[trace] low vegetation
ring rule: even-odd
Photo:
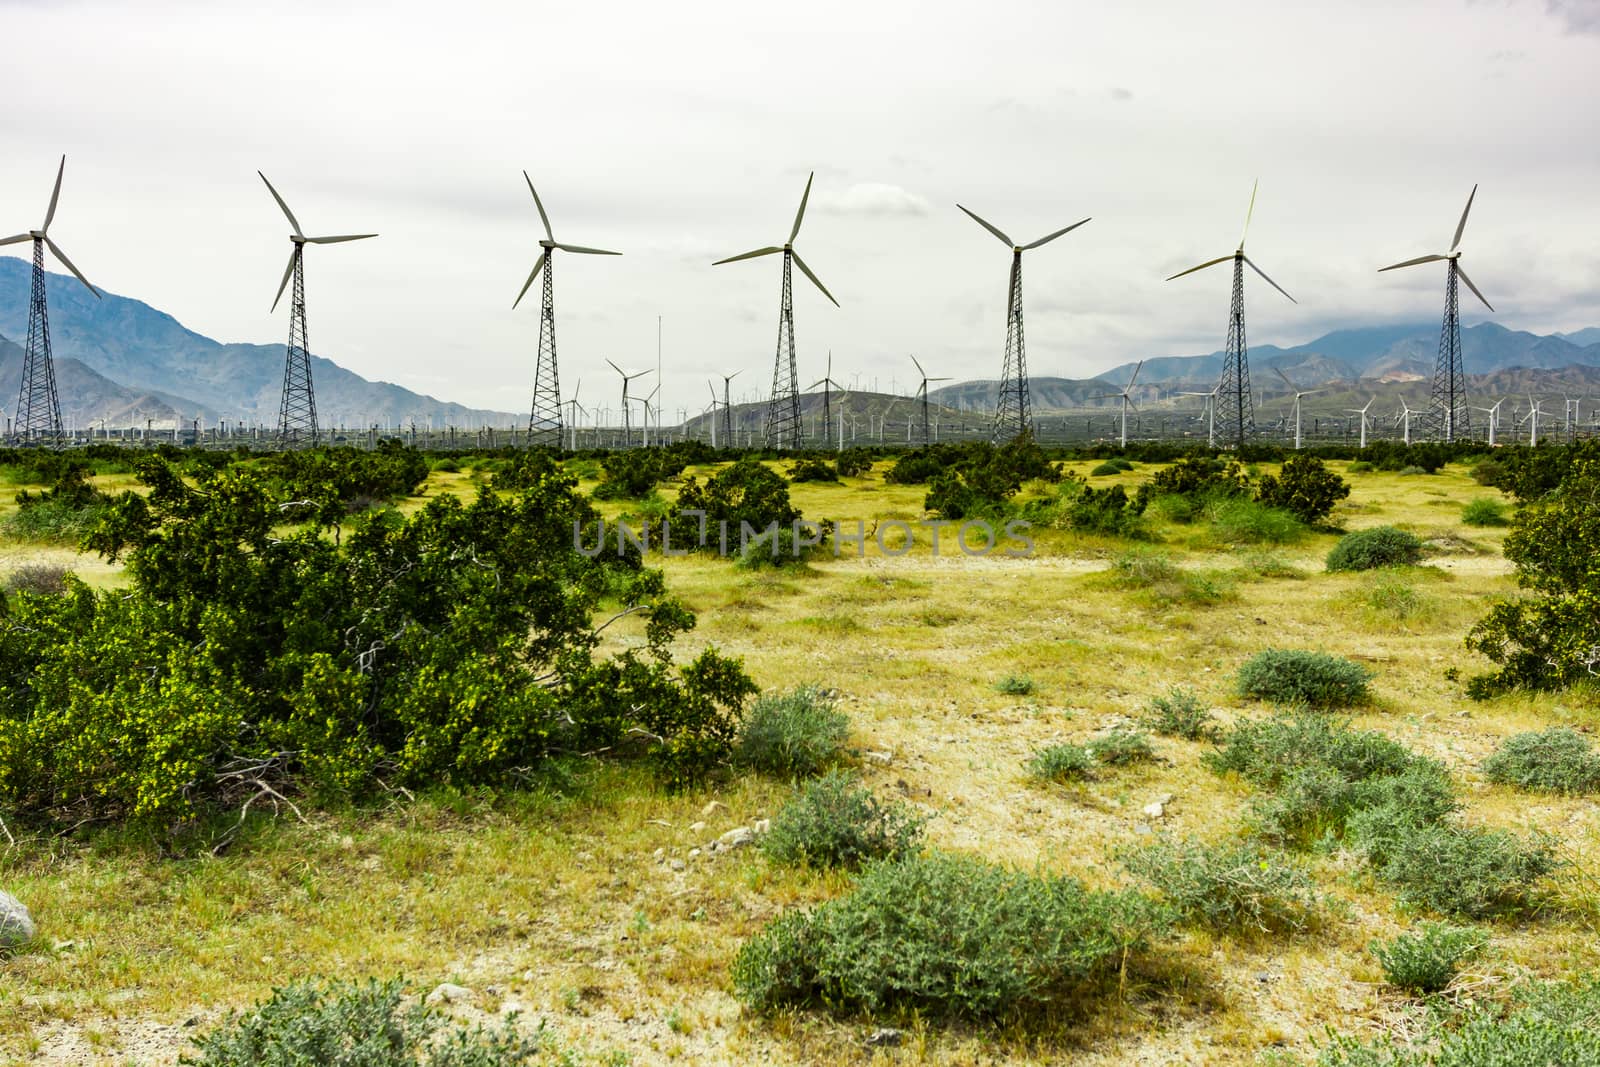
[[[1371,570],[1379,567],[1412,566],[1420,562],[1422,557],[1422,542],[1414,535],[1391,526],[1378,526],[1350,533],[1341,538],[1328,555],[1325,566],[1329,572]]]
[[[1453,926],[1445,923],[1425,922],[1416,932],[1402,934],[1387,943],[1375,941],[1370,947],[1381,966],[1387,982],[1398,989],[1419,994],[1430,994],[1444,990],[1456,977],[1462,962],[1480,953],[1489,940],[1483,932],[1474,928]]]
[[[1166,694],[1151,698],[1144,710],[1141,722],[1155,734],[1193,741],[1211,740],[1217,736],[1217,722],[1210,708],[1192,691],[1179,687],[1175,687]]]
[[[742,766],[781,778],[809,777],[819,774],[842,758],[850,727],[849,717],[837,709],[834,698],[817,686],[803,686],[783,694],[763,696],[754,701],[740,724],[736,745],[736,758]]]
[[[1375,674],[1370,669],[1341,657],[1314,651],[1268,649],[1253,656],[1242,665],[1236,677],[1237,692],[1243,697],[1285,705],[1298,705],[1326,709],[1341,708],[1366,703],[1369,698],[1368,684]]]
[[[856,869],[872,861],[910,854],[921,848],[925,820],[900,802],[882,803],[849,772],[836,770],[803,785],[798,794],[773,817],[769,831],[762,839],[762,851],[775,862],[788,865]]]
[[[1303,930],[1317,921],[1323,904],[1309,875],[1289,856],[1251,842],[1216,843],[1162,838],[1153,844],[1119,853],[1119,860],[1131,873],[1153,886],[1181,922],[1219,930],[1250,930],[1265,933]]]
[[[1482,765],[1483,772],[1490,781],[1536,792],[1583,794],[1600,791],[1600,756],[1596,755],[1588,738],[1570,727],[1553,727],[1543,731],[1518,734],[1507,739]]]

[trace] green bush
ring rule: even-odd
[[[1256,654],[1240,668],[1236,681],[1237,692],[1243,697],[1287,705],[1303,705],[1315,708],[1340,708],[1364,703],[1369,699],[1368,684],[1375,674],[1368,668],[1338,656],[1314,651],[1268,649]]]
[[[1418,465],[1408,465],[1399,470],[1399,474],[1403,476],[1408,476],[1425,475],[1431,473],[1426,467]]]
[[[1091,778],[1096,764],[1095,758],[1085,746],[1068,743],[1059,743],[1037,751],[1025,766],[1031,778],[1041,781],[1066,782]]]
[[[1114,485],[1101,489],[1084,486],[1071,499],[1066,501],[1062,513],[1067,527],[1077,530],[1146,540],[1150,535],[1143,522],[1144,503],[1136,497],[1130,497],[1122,485]]]
[[[1259,481],[1256,492],[1256,501],[1264,506],[1288,511],[1305,524],[1314,524],[1326,518],[1337,502],[1349,496],[1350,486],[1317,457],[1307,454],[1296,454],[1283,463],[1277,476],[1266,475]]]
[[[1493,1000],[1473,1006],[1461,1015],[1439,1015],[1414,1044],[1400,1044],[1392,1036],[1370,1041],[1338,1034],[1318,1058],[1318,1067],[1571,1067],[1600,1067],[1600,981],[1593,976],[1582,976],[1570,982],[1534,982],[1515,987],[1508,1005]]]
[[[1181,580],[1183,571],[1165,552],[1140,550],[1121,553],[1112,560],[1112,572],[1119,584],[1126,587],[1145,588]]]
[[[1401,934],[1388,943],[1374,941],[1369,948],[1379,962],[1390,985],[1405,991],[1426,994],[1438,992],[1446,988],[1458,973],[1461,962],[1481,951],[1487,943],[1488,937],[1480,930],[1427,922],[1415,933]]]
[[[601,482],[592,493],[596,499],[640,499],[652,493],[659,484],[680,474],[688,464],[683,456],[675,451],[663,448],[631,448],[607,452],[600,461],[602,472]]]
[[[1122,766],[1155,761],[1156,757],[1147,736],[1137,731],[1118,726],[1092,739],[1085,747],[1097,763],[1112,766]]]
[[[1532,791],[1577,794],[1594,792],[1600,788],[1600,758],[1593,753],[1590,741],[1582,734],[1568,727],[1554,727],[1543,731],[1518,734],[1507,739],[1483,764],[1483,771],[1490,781]]]
[[[1238,462],[1233,459],[1206,454],[1194,454],[1183,458],[1169,466],[1155,472],[1137,491],[1143,502],[1162,495],[1176,495],[1188,497],[1197,501],[1237,496],[1247,492],[1247,479]]]
[[[792,483],[818,482],[835,483],[839,481],[839,473],[836,467],[825,460],[814,458],[803,458],[796,461],[787,474]]]
[[[247,1013],[233,1015],[215,1029],[194,1041],[196,1053],[184,1055],[182,1062],[193,1067],[505,1067],[519,1067],[542,1061],[546,1050],[542,1034],[527,1038],[516,1031],[514,1018],[490,1030],[447,1023],[425,1005],[403,1003],[403,984],[398,980],[362,984],[313,980],[293,983],[275,991],[269,999]]]
[[[899,802],[881,803],[846,771],[836,770],[804,785],[799,794],[778,812],[761,844],[766,856],[780,864],[856,869],[873,860],[895,857],[919,850],[925,821]]]
[[[1349,464],[1347,471],[1352,474],[1361,473],[1372,473],[1376,468],[1372,463],[1365,461],[1356,461]]]
[[[1414,535],[1391,526],[1379,526],[1347,534],[1338,541],[1327,557],[1326,567],[1329,572],[1367,570],[1380,567],[1417,565],[1422,559],[1422,543]]]
[[[1228,544],[1286,544],[1300,540],[1306,533],[1303,523],[1291,512],[1252,500],[1240,498],[1226,498],[1218,501],[1209,509],[1212,517],[1213,532],[1216,538]]]
[[[1305,577],[1304,572],[1281,556],[1269,550],[1253,550],[1242,553],[1239,558],[1243,569],[1261,578],[1276,579],[1299,579]]]
[[[1034,694],[1036,687],[1034,681],[1028,676],[1008,675],[999,680],[994,687],[997,692],[1008,695],[1023,696]]]
[[[1262,720],[1244,720],[1235,724],[1226,734],[1216,750],[1201,758],[1216,774],[1235,773],[1251,783],[1268,788],[1277,788],[1297,769],[1323,765],[1350,781],[1401,774],[1420,759],[1399,743],[1380,732],[1354,730],[1348,721],[1299,709]]]
[[[1248,843],[1211,843],[1162,837],[1150,846],[1119,852],[1118,859],[1131,873],[1153,885],[1180,921],[1219,930],[1251,928],[1264,932],[1302,929],[1315,922],[1322,904],[1309,875],[1285,855]]]
[[[873,463],[872,455],[865,449],[861,448],[848,448],[838,453],[834,461],[835,469],[840,477],[853,477],[865,475],[871,470]]]
[[[1217,723],[1211,711],[1194,692],[1180,687],[1174,687],[1165,695],[1152,697],[1145,708],[1141,720],[1144,725],[1158,735],[1176,737],[1191,741],[1210,740],[1217,736]]]
[[[1462,522],[1467,525],[1481,527],[1505,526],[1509,522],[1505,513],[1505,505],[1499,500],[1489,497],[1480,497],[1472,500],[1464,508],[1462,514]]]
[[[1432,611],[1432,602],[1410,583],[1393,573],[1382,572],[1366,587],[1365,598],[1368,608],[1376,615],[1402,622],[1425,618]]]
[[[760,697],[752,704],[741,725],[736,747],[736,757],[743,766],[781,777],[805,777],[817,775],[841,758],[849,732],[849,717],[836,709],[834,699],[816,686],[801,686],[785,694]]]
[[[2,529],[12,537],[22,540],[75,544],[95,528],[110,508],[111,498],[92,485],[89,478],[93,472],[87,463],[68,459],[60,463],[50,488],[38,493],[22,490],[16,494],[17,511],[6,519]]]
[[[813,1007],[871,1015],[889,1013],[990,1020],[1036,1016],[1082,995],[1091,983],[1115,973],[1129,953],[1140,951],[1163,926],[1160,910],[1136,893],[1091,891],[1069,878],[1015,872],[976,859],[931,853],[868,866],[851,891],[808,912],[789,912],[773,922],[742,947],[731,968],[735,995],[752,1010],[769,1014],[785,1007]]]
[[[1347,836],[1371,865],[1380,881],[1396,887],[1401,903],[1452,917],[1475,919],[1527,912],[1537,904],[1538,883],[1560,865],[1550,844],[1544,840],[1524,841],[1509,831],[1463,826],[1448,822],[1418,823],[1407,809],[1397,804],[1375,806],[1352,815],[1347,824]]]
[[[41,595],[61,595],[67,591],[67,579],[73,573],[62,564],[40,563],[31,563],[20,566],[8,575],[3,588],[7,594],[26,593]]]
[[[765,531],[775,524],[780,534],[793,531],[795,523],[804,517],[791,501],[788,481],[755,459],[745,458],[737,461],[710,477],[703,487],[693,475],[685,479],[667,519],[675,529],[705,531],[704,541],[697,546],[708,552],[723,551],[723,530],[730,550],[741,543],[741,533],[745,526],[756,531]]]
[[[1118,466],[1110,462],[1103,462],[1090,470],[1089,475],[1094,477],[1107,476],[1114,476],[1122,473],[1124,468]]]

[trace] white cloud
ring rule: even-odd
[[[831,214],[877,217],[898,216],[922,216],[930,213],[930,204],[925,198],[895,185],[879,183],[857,183],[840,192],[819,191],[815,201],[819,210]]]

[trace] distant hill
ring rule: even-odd
[[[184,328],[176,319],[140,301],[108,293],[98,301],[72,277],[47,273],[52,348],[57,365],[64,417],[71,410],[82,423],[103,418],[112,424],[142,425],[146,419],[227,417],[275,423],[281,397],[285,345],[223,344]],[[362,412],[379,421],[400,421],[413,417],[464,427],[516,424],[526,416],[471,408],[419,394],[390,383],[369,381],[315,354],[312,359],[319,412]],[[0,335],[14,339],[26,337],[31,264],[13,257],[0,257]],[[13,405],[17,394],[19,371],[11,371],[10,386],[0,376],[0,404]],[[94,378],[68,380],[66,364],[74,360]]]

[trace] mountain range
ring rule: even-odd
[[[199,417],[212,425],[220,418],[275,425],[281,392],[284,345],[223,344],[188,329],[171,316],[137,300],[108,293],[99,301],[70,276],[46,273],[52,343],[63,417],[81,427],[103,419],[109,425],[167,427]],[[1425,400],[1438,346],[1438,325],[1420,323],[1338,330],[1296,347],[1259,344],[1249,350],[1253,387],[1260,398],[1291,393],[1279,373],[1298,389],[1318,391],[1315,406],[1359,404],[1380,391],[1411,403]],[[1546,336],[1483,323],[1463,329],[1463,359],[1471,390],[1486,396],[1538,392],[1589,394],[1600,389],[1600,327]],[[465,429],[520,424],[525,416],[467,407],[359,376],[324,357],[312,356],[319,410],[328,413],[355,412],[380,424],[400,424],[412,418]],[[7,409],[18,395],[32,266],[14,257],[0,257],[0,405]],[[1132,398],[1140,404],[1211,389],[1220,377],[1224,353],[1145,359]],[[1035,412],[1080,411],[1115,405],[1106,397],[1124,387],[1136,366],[1130,362],[1091,378],[1032,377],[1030,390]],[[993,412],[999,382],[973,379],[930,390],[929,399],[955,424]],[[887,413],[908,398],[857,394],[845,407],[860,418]]]

